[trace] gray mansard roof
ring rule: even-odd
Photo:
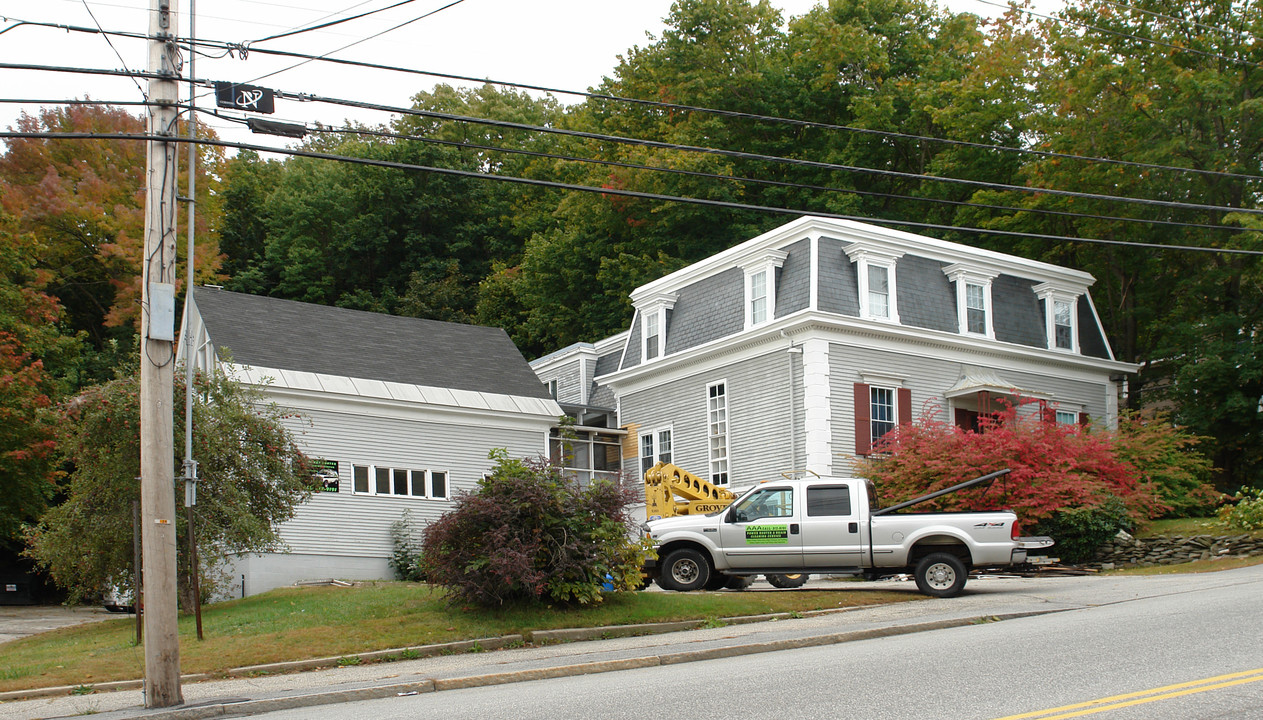
[[[195,289],[193,305],[217,354],[227,348],[235,364],[523,397],[549,399],[548,392],[503,329],[380,314],[226,291],[218,288],[203,287]]]
[[[895,262],[895,304],[900,326],[962,335],[958,320],[956,287],[945,271],[958,263],[976,264],[991,273],[993,341],[1041,349],[1048,347],[1044,304],[1036,289],[1043,283],[1065,283],[1082,288],[1076,304],[1080,357],[1114,360],[1086,289],[1094,280],[1086,273],[1017,257],[859,223],[805,217],[635,290],[632,302],[666,294],[671,298],[665,317],[663,356],[670,356],[745,331],[745,273],[742,264],[771,249],[785,257],[775,272],[775,320],[808,309],[845,318],[861,318],[857,264],[847,252],[866,242],[900,255]],[[639,311],[631,323],[617,371],[640,365],[641,326]],[[815,308],[811,306],[813,275],[815,284]],[[602,367],[598,377],[616,369]]]

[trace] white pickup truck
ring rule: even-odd
[[[737,578],[761,574],[861,574],[869,578],[898,573],[912,573],[921,592],[941,598],[960,594],[971,570],[1003,567],[1025,562],[1027,550],[1052,546],[1051,538],[1020,538],[1016,515],[1010,511],[938,513],[899,513],[917,503],[965,488],[991,482],[1010,471],[1002,470],[886,509],[870,511],[873,483],[861,478],[824,477],[766,482],[749,490],[726,508],[708,515],[679,516],[650,521],[645,527],[658,552],[658,560],[645,570],[663,589],[679,591],[720,588]]]

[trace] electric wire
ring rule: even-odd
[[[906,201],[1022,213],[1032,213],[1071,218],[1233,232],[1250,232],[1249,228],[1233,225],[1214,225],[1167,220],[1081,213],[1043,208],[1000,205],[927,197],[903,195],[851,188],[844,188],[738,176],[593,158],[582,157],[433,138],[422,136],[362,128],[317,126],[307,131],[325,134],[345,134],[407,140],[462,149],[494,152],[553,160],[648,171],[650,172],[752,184]]]
[[[272,35],[252,41],[246,44],[251,45],[296,35],[338,25],[408,4],[417,0],[400,0],[394,4],[348,17],[330,21],[310,27],[297,29]]]
[[[527,83],[499,80],[408,68],[395,65],[328,57],[290,51],[262,48],[245,49],[244,44],[205,39],[185,40],[191,52],[217,59],[240,53],[243,59],[250,52],[403,73],[454,81],[493,85],[604,101],[626,103],[658,108],[710,114],[723,117],[739,118],[819,129],[834,130],[898,139],[919,141],[1005,153],[1014,153],[1054,159],[1061,159],[1252,181],[1263,180],[1263,175],[1184,167],[1058,152],[919,135],[913,134],[728,110],[564,89]],[[17,25],[0,31],[2,33],[19,25],[30,25],[82,32],[102,32],[96,29],[41,22],[19,21]],[[107,31],[118,36],[146,38],[145,35],[120,31]],[[220,49],[222,54],[213,55],[197,49],[198,45]],[[256,82],[271,75],[264,75],[250,82]],[[298,67],[299,63],[276,73]],[[995,5],[985,0],[977,1]]]
[[[130,71],[126,62],[108,34],[104,30],[88,2],[88,0],[82,0],[82,5],[87,11],[93,22],[96,26],[111,49],[120,61],[124,70]],[[142,96],[146,101],[149,99],[145,90],[137,80],[133,79]]]
[[[1083,29],[1096,31],[1101,33],[1138,41],[1177,51],[1186,52],[1239,65],[1256,68],[1263,67],[1258,63],[1247,60],[1231,58],[1222,55],[1132,34],[1108,29],[1063,17],[1056,17],[1036,12],[1026,8],[1003,4],[989,0],[975,0],[983,4],[1007,9],[1011,7],[1023,13],[1059,24],[1073,25]]]
[[[316,102],[453,121],[470,123],[641,146],[798,166],[946,183],[1034,194],[1040,194],[1173,208],[1232,213],[1263,214],[1263,209],[1226,207],[1206,204],[1109,195],[1051,188],[1024,186],[889,170],[762,154],[633,138],[451,114],[308,94],[297,94],[278,90],[276,96],[299,101]],[[39,69],[61,72],[75,72],[110,75],[130,75],[134,77],[163,77],[158,74],[135,71],[128,73],[116,70],[77,68],[8,63],[0,63],[0,69]],[[197,84],[210,86],[209,80],[192,80]]]
[[[1168,20],[1235,37],[1239,39],[1247,37],[1254,38],[1248,35],[1242,30],[1227,29],[1214,25],[1205,24],[1197,21],[1156,12],[1133,5],[1112,0],[1095,0],[1126,11],[1133,11],[1156,18]],[[1248,2],[1240,13],[1244,16],[1248,9]]]
[[[465,0],[454,0],[441,7],[371,35],[367,36],[318,56],[305,59],[300,62],[285,68],[262,75],[250,81],[250,84],[278,74],[289,71],[316,60],[327,60],[328,56],[355,46],[434,15],[456,5],[461,4]],[[247,50],[244,46],[243,53]]]
[[[1157,250],[1252,256],[1263,256],[1263,250],[1141,242],[1055,235],[947,225],[881,218],[874,218],[793,208],[784,208],[701,198],[695,198],[614,188],[592,186],[382,160],[205,138],[118,133],[68,133],[7,131],[0,133],[0,138],[77,139],[108,139],[138,141],[160,140],[171,143],[192,142],[208,145],[410,171],[428,172],[472,179],[489,180],[562,190],[621,196],[655,201],[676,202],[729,209],[812,216],[862,223],[997,236]]]
[[[1052,188],[1025,186],[873,168],[699,146],[535,125],[357,101],[307,94],[293,94],[277,91],[278,97],[374,110],[511,129],[671,150],[692,152],[748,160],[907,179],[913,179],[1018,192],[1128,203],[1151,206],[1220,212],[1239,212],[1251,214],[1263,214],[1263,209],[1226,207],[1206,204],[1109,195]]]

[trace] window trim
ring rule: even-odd
[[[656,293],[635,304],[640,333],[640,360],[642,364],[659,360],[666,356],[667,332],[667,312],[673,308],[677,297],[674,293]],[[649,327],[651,319],[656,326],[655,335],[657,339],[655,354],[651,357],[648,352]]]
[[[639,429],[637,436],[637,453],[636,458],[639,474],[642,478],[647,470],[658,462],[674,463],[674,445],[673,424],[653,427]],[[646,458],[644,453],[646,437],[651,440],[652,448],[652,453],[649,457],[653,460],[646,468],[644,463]],[[671,449],[665,454],[667,458],[663,459],[661,433],[668,433]]]
[[[707,435],[708,463],[708,479],[712,484],[720,486],[727,486],[731,484],[730,423],[731,412],[728,401],[729,395],[726,378],[710,383],[706,387]],[[712,416],[716,409],[712,407],[712,392],[714,388],[722,388],[723,415],[722,424],[722,434],[715,434],[714,429],[717,423]],[[721,437],[723,453],[721,458],[716,458],[716,450],[714,441]],[[716,472],[716,463],[722,463],[722,473]],[[716,477],[722,474],[722,478]]]
[[[863,246],[857,243],[843,250],[856,265],[858,297],[861,318],[882,322],[900,324],[898,306],[897,261],[904,253],[877,249]],[[869,287],[869,267],[884,268],[886,272],[887,290],[887,314],[883,316],[873,313]]]
[[[403,498],[418,500],[448,500],[451,496],[451,472],[446,469],[421,469],[383,465],[352,463],[351,495]],[[444,477],[444,495],[438,495],[433,492],[433,473],[441,473]],[[366,490],[362,491],[356,488],[356,472],[359,468],[365,470]],[[403,479],[406,483],[406,493],[395,493],[399,479],[398,473],[403,473]],[[415,480],[420,475],[424,493],[418,495],[413,491]],[[387,492],[378,491],[379,473],[384,473]]]
[[[787,251],[775,250],[768,250],[738,265],[744,271],[743,286],[743,305],[744,329],[750,329],[770,322],[776,318],[776,300],[778,285],[776,271],[782,267],[788,256]],[[765,318],[755,321],[753,310],[753,305],[756,298],[753,297],[753,281],[761,273],[764,279]]]
[[[1045,326],[1046,348],[1054,352],[1080,354],[1080,331],[1078,319],[1078,301],[1084,295],[1084,291],[1050,283],[1043,283],[1032,288],[1043,304]],[[1056,308],[1058,303],[1067,304],[1069,312],[1070,347],[1061,347],[1057,344],[1056,333]]]
[[[878,438],[872,438],[872,404],[872,388],[893,390],[893,404],[894,428],[911,424],[912,420],[911,390],[899,382],[892,382],[890,378],[874,374],[869,382],[870,377],[864,377],[865,382],[856,382],[853,386],[853,410],[855,445],[855,454],[859,456],[867,456],[874,454],[873,447]]]
[[[994,323],[993,280],[998,277],[998,273],[981,270],[961,263],[957,263],[944,268],[944,273],[955,287],[958,328],[959,334],[975,337],[995,338]],[[982,333],[970,331],[968,313],[968,290],[969,286],[982,287],[984,322],[984,329]]]

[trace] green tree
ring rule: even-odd
[[[65,502],[49,510],[38,524],[26,530],[27,555],[75,600],[93,596],[113,582],[130,589],[133,566],[132,539],[132,504],[139,499],[139,391],[136,377],[123,377],[85,391],[62,409],[60,453],[71,468]],[[196,378],[194,416],[194,454],[200,464],[196,528],[202,575],[212,583],[220,581],[215,570],[232,554],[264,551],[279,546],[278,524],[292,517],[296,505],[308,497],[314,486],[306,460],[283,423],[283,410],[264,403],[256,393],[220,376]],[[177,378],[173,401],[177,437],[183,434],[184,382]],[[179,552],[181,598],[188,602],[188,556],[182,542]],[[178,537],[186,537],[183,513],[177,513]]]

